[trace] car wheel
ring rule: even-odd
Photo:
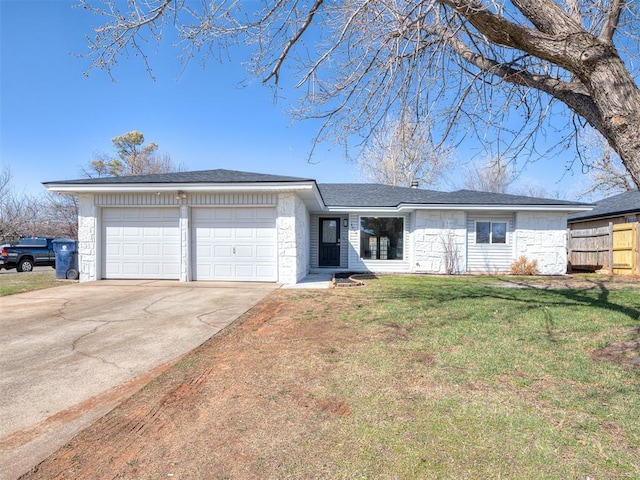
[[[33,261],[29,259],[23,259],[18,263],[17,267],[17,271],[20,272],[29,272],[33,271]]]

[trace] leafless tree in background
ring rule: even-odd
[[[511,163],[504,162],[500,157],[490,160],[479,166],[475,164],[470,165],[465,172],[464,186],[466,189],[473,190],[496,193],[509,193],[510,188],[517,178]]]
[[[424,122],[418,122],[412,112],[403,112],[402,117],[385,121],[384,126],[373,134],[371,140],[358,158],[358,166],[363,179],[376,183],[409,187],[415,181],[423,188],[432,187],[441,181],[446,169],[452,163],[450,153],[441,148],[437,151],[431,140],[429,126]]]
[[[583,142],[586,150],[583,162],[584,168],[587,172],[585,186],[580,193],[585,198],[597,200],[620,193],[637,188],[631,177],[625,169],[620,159],[611,149],[607,143],[600,137],[596,135],[589,135]]]
[[[15,192],[11,183],[12,175],[9,167],[4,167],[0,176],[0,242],[16,241],[21,237],[31,234],[34,221],[39,213],[39,207],[33,197],[26,195],[19,195]]]
[[[78,205],[76,196],[48,194],[40,196],[15,191],[11,182],[12,178],[10,169],[6,166],[0,174],[0,243],[9,242],[15,242],[24,237],[33,236],[64,237],[77,238]]]
[[[92,66],[112,72],[121,56],[139,55],[151,71],[143,46],[162,37],[165,27],[176,29],[185,61],[198,56],[204,63],[210,57],[224,59],[232,48],[242,43],[253,48],[251,72],[276,85],[292,82],[301,90],[299,116],[323,120],[316,140],[345,140],[357,134],[366,139],[385,119],[409,107],[431,123],[435,145],[454,145],[474,136],[496,156],[547,158],[551,162],[577,139],[577,133],[588,124],[601,134],[619,157],[636,185],[640,185],[640,91],[636,83],[639,48],[638,2],[622,0],[345,0],[340,2],[281,0],[242,2],[238,0],[132,0],[120,3],[107,0],[80,0],[80,6],[103,18],[89,38]]]
[[[39,235],[54,237],[78,238],[78,210],[79,208],[78,197],[74,195],[64,195],[48,192],[42,199],[45,208],[43,209],[40,222]]]

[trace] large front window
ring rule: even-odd
[[[360,258],[368,260],[403,260],[403,249],[404,219],[401,217],[361,217],[360,222]]]

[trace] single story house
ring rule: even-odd
[[[570,229],[574,230],[592,228],[597,228],[624,223],[637,222],[640,218],[640,190],[630,190],[595,202],[594,208],[590,211],[575,213],[568,217],[568,224]]]
[[[217,169],[217,170],[44,182],[49,191],[79,196],[79,265],[81,282],[103,279],[173,279],[183,281],[260,281],[294,284],[311,272],[344,271],[427,273],[493,273],[508,272],[513,261],[522,255],[537,260],[540,273],[550,275],[566,274],[566,222],[568,213],[588,211],[592,206],[574,202],[471,191],[444,192],[375,184],[319,184],[311,179]]]

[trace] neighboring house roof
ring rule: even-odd
[[[465,190],[449,192],[377,184],[363,183],[317,184],[314,179],[217,169],[213,170],[114,177],[106,177],[47,182],[43,183],[48,189],[62,193],[138,191],[168,191],[172,189],[196,190],[203,191],[215,187],[219,190],[259,189],[295,190],[302,196],[312,210],[325,209],[336,211],[348,209],[382,209],[396,211],[405,208],[427,208],[433,206],[453,208],[465,208],[520,209],[578,211],[590,209],[591,205],[569,201]]]
[[[600,218],[610,217],[632,213],[640,212],[640,190],[633,190],[596,201],[595,206],[592,211],[570,215],[568,219],[569,223]]]

